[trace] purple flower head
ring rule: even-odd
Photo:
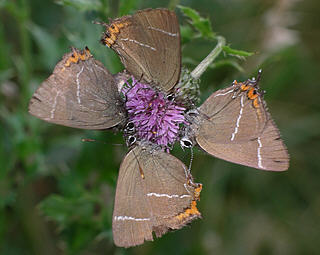
[[[178,138],[180,125],[186,123],[184,115],[185,108],[182,107],[172,100],[169,100],[167,96],[161,92],[153,89],[150,85],[141,83],[132,77],[132,85],[126,80],[126,86],[121,89],[126,99],[125,105],[128,113],[129,121],[133,122],[135,126],[137,135],[139,139],[148,141],[166,147],[167,150]]]

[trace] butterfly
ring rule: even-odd
[[[32,97],[29,104],[29,112],[33,115],[48,122],[76,128],[105,130],[117,126],[124,127],[127,136],[128,130],[133,134],[128,136],[129,152],[125,157],[120,168],[117,186],[113,218],[113,235],[115,244],[124,248],[141,244],[146,240],[153,240],[153,231],[159,237],[168,231],[174,229],[179,229],[193,220],[202,217],[196,206],[203,185],[192,182],[192,177],[187,168],[182,162],[170,154],[164,152],[162,148],[146,142],[141,142],[136,139],[133,125],[128,119],[126,105],[117,86],[121,82],[120,75],[113,76],[100,62],[93,57],[88,48],[81,50],[72,47],[72,52],[66,54],[56,66],[49,78],[41,84]],[[168,13],[172,16],[173,12],[165,11],[162,16],[166,21]],[[179,26],[176,22],[176,28],[179,34]],[[148,78],[148,74],[142,77]]]

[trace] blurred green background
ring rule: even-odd
[[[190,0],[186,1],[108,0],[0,0],[0,254],[204,254],[320,254],[320,86],[319,82],[320,58],[320,1],[276,0],[228,0]],[[127,150],[120,135],[109,132],[83,131],[46,123],[28,115],[27,106],[32,94],[42,81],[47,78],[64,53],[68,52],[71,45],[82,48],[87,45],[95,57],[104,63],[111,72],[115,73],[123,69],[118,58],[112,51],[99,43],[102,27],[92,24],[93,20],[103,21],[149,7],[174,7],[178,4],[190,7],[199,12],[202,17],[210,19],[214,32],[225,37],[231,47],[257,53],[245,60],[222,54],[214,65],[204,73],[201,80],[202,101],[215,90],[230,85],[234,79],[243,80],[253,76],[259,68],[263,69],[261,88],[267,91],[265,99],[287,145],[291,158],[289,171],[281,173],[264,172],[216,159],[198,150],[194,153],[193,174],[196,180],[204,185],[199,206],[203,219],[194,222],[181,230],[169,233],[161,238],[138,247],[125,250],[114,246],[112,241],[111,222],[115,186],[119,165]],[[216,42],[198,35],[179,10],[175,8],[182,26],[183,46],[182,51],[183,63],[192,69],[214,48]],[[191,155],[178,149],[178,156],[187,163]],[[94,138],[101,142],[82,142],[80,138]]]

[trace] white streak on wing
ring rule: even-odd
[[[175,198],[179,198],[192,197],[189,195],[177,195],[175,194],[171,195],[167,194],[151,193],[147,193],[147,196],[151,196],[162,197]]]
[[[227,95],[228,94],[234,92],[234,90],[230,90],[224,93],[220,93],[214,96],[214,97]]]
[[[149,218],[136,218],[129,216],[115,216],[114,219],[116,221],[123,221],[127,220],[138,221],[148,221],[151,219]]]
[[[261,153],[262,144],[260,138],[260,137],[257,138],[258,146],[257,152],[258,162],[258,167],[260,168],[264,168],[262,164],[262,160]]]
[[[142,43],[133,39],[125,38],[119,39],[122,41],[127,41],[135,43],[141,46],[149,48],[154,51],[155,51],[157,50],[153,47],[149,45],[145,44]]]
[[[79,78],[84,69],[84,65],[78,73],[77,72],[76,78],[77,88],[77,92],[76,92],[78,104],[81,104],[80,93],[80,83]]]
[[[54,100],[51,112],[50,118],[53,119],[54,118],[57,102],[57,100],[60,93],[60,91],[57,91],[57,93],[54,99]]]
[[[243,103],[243,96],[241,96],[241,107],[239,115],[236,122],[236,126],[234,132],[232,133],[231,140],[232,142],[234,139],[236,134],[237,134],[239,126],[240,120],[242,116],[244,104]]]
[[[178,35],[178,33],[171,33],[167,31],[157,28],[150,26],[148,26],[148,28],[156,31],[161,32],[170,36],[177,37]]]

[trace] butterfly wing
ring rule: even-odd
[[[198,199],[202,186],[195,187],[188,184],[185,172],[185,165],[179,160],[173,156],[160,150],[148,147],[137,146],[127,154],[121,165],[117,185],[113,217],[113,236],[115,244],[122,247],[128,247],[141,244],[146,240],[153,240],[152,231],[159,237],[171,229],[179,229],[196,218],[200,218],[200,213],[197,209],[195,200]]]
[[[181,65],[180,40],[180,35],[179,24],[175,13],[166,9],[146,9],[138,12],[131,16],[127,16],[114,20],[110,25],[106,25],[106,33],[101,41],[116,51],[125,67],[135,78],[144,80],[148,83],[154,84],[164,91],[168,91],[179,81]]]
[[[267,110],[266,105],[263,99],[263,95],[259,92],[256,84],[252,85],[241,83],[237,83],[226,89],[217,91],[210,96],[199,109],[200,115],[200,122],[198,120],[196,140],[200,147],[212,155],[219,158],[232,162],[260,169],[267,170],[280,171],[287,170],[289,166],[289,156],[286,148],[280,137],[279,132],[275,124],[272,120]]]
[[[102,63],[94,59],[87,48],[83,51],[73,48],[71,52],[65,55],[61,61],[56,66],[51,76],[41,84],[32,97],[29,104],[29,111],[32,115],[49,122],[76,128],[89,129],[104,129],[112,127],[123,121],[125,116],[123,108],[114,78],[104,67]]]

